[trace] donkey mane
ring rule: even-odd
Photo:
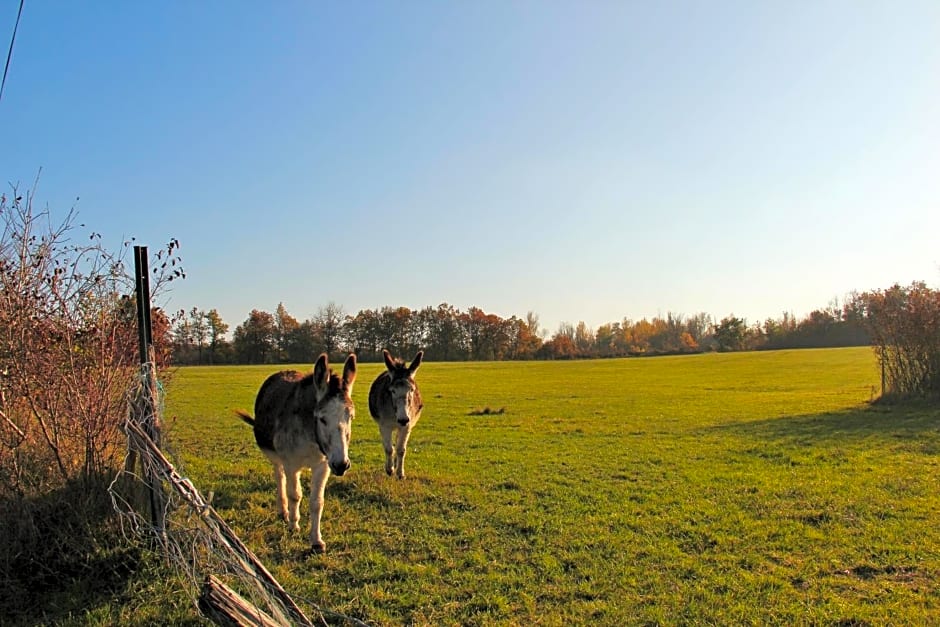
[[[392,366],[396,369],[393,371],[387,368],[385,371],[388,375],[389,379],[388,380],[390,384],[393,381],[399,381],[410,378],[412,373],[408,368],[408,364],[406,364],[404,359],[398,358],[397,357],[392,359]]]
[[[337,394],[345,392],[349,387],[344,379],[331,368],[328,374],[328,389],[325,397],[331,397]],[[314,373],[312,372],[302,375],[294,371],[283,371],[282,374],[297,382],[300,388],[305,389],[314,385]],[[266,381],[262,391],[268,382]]]
[[[349,387],[344,379],[339,375],[338,375],[330,368],[329,375],[328,389],[326,397],[329,397],[346,392]],[[309,378],[311,384],[313,381],[313,375],[311,374],[306,378]]]
[[[405,363],[402,359],[395,358],[393,362],[394,368],[395,368],[394,372],[390,372],[392,379],[396,380],[402,378],[407,378],[410,376],[410,372]]]

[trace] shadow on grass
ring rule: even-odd
[[[326,492],[327,497],[334,496],[348,504],[368,507],[387,508],[392,506],[393,502],[387,493],[367,489],[353,481],[335,481],[331,480],[327,485]]]
[[[45,624],[76,615],[80,616],[87,610],[112,601],[126,593],[133,574],[139,570],[143,559],[142,551],[125,540],[121,534],[107,489],[109,483],[103,478],[79,486],[74,485],[34,498],[0,499],[0,536],[3,540],[0,550],[0,606],[3,610],[1,624]]]
[[[842,411],[817,414],[789,416],[723,425],[709,429],[764,439],[791,440],[795,443],[830,443],[836,441],[871,439],[892,442],[908,440],[922,440],[925,435],[934,437],[934,448],[940,446],[940,406],[919,403],[902,405],[874,404]]]
[[[263,475],[233,475],[222,477],[215,483],[212,495],[212,503],[216,510],[243,510],[255,495],[260,494],[270,497],[272,507],[276,505],[277,489],[272,477],[267,472]],[[359,504],[371,507],[385,507],[394,505],[388,494],[368,489],[366,485],[350,478],[339,479],[332,476],[327,483],[325,494],[327,499],[336,498],[351,504]],[[302,477],[302,494],[304,501],[309,498],[310,471],[306,469]],[[391,477],[388,481],[398,481]]]
[[[228,475],[220,476],[213,484],[211,490],[211,503],[216,510],[237,509],[244,509],[247,505],[253,494],[260,493],[270,495],[275,501],[277,489],[270,472],[262,474]],[[207,490],[204,496],[209,497]]]

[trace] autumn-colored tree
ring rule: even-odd
[[[712,318],[708,313],[701,312],[690,317],[686,321],[686,330],[699,345],[702,345],[704,340],[708,337],[709,333],[713,326]]]
[[[888,289],[868,292],[857,297],[855,306],[864,313],[883,372],[883,395],[888,398],[940,397],[940,291],[929,288],[922,282],[914,282],[908,288],[896,284]]]
[[[478,307],[470,307],[466,313],[461,316],[462,325],[469,340],[470,358],[476,360],[500,360],[506,358],[509,353],[512,336],[511,326],[504,320],[493,314],[488,314]]]
[[[683,352],[695,352],[699,350],[699,345],[689,332],[685,331],[681,333],[680,340],[680,350]]]
[[[643,354],[648,353],[651,347],[650,340],[657,332],[657,327],[645,318],[644,318],[634,324],[625,334],[628,339],[629,352],[636,354]]]
[[[538,334],[538,317],[536,316],[534,320],[531,318],[532,312],[528,312],[526,320],[520,320],[512,319],[513,333],[514,337],[513,342],[513,349],[511,357],[515,359],[525,360],[532,359],[536,356],[543,343],[541,338]],[[530,326],[534,323],[534,327]]]
[[[574,359],[578,354],[577,348],[574,343],[573,336],[563,333],[556,333],[552,338],[544,343],[538,352],[538,356],[543,359]]]

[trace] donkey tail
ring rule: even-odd
[[[245,411],[240,409],[235,410],[235,414],[241,418],[245,422],[253,427],[255,426],[255,421],[253,417]]]

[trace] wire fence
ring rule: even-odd
[[[122,531],[126,538],[163,554],[168,564],[183,583],[197,608],[207,617],[220,624],[255,625],[367,625],[358,619],[320,608],[309,602],[304,603],[310,609],[305,613],[253,553],[237,536],[190,480],[181,475],[148,433],[147,424],[158,426],[163,396],[151,369],[142,368],[141,378],[131,396],[129,415],[124,427],[128,438],[128,452],[124,469],[113,481],[109,489],[113,506],[120,517]]]

